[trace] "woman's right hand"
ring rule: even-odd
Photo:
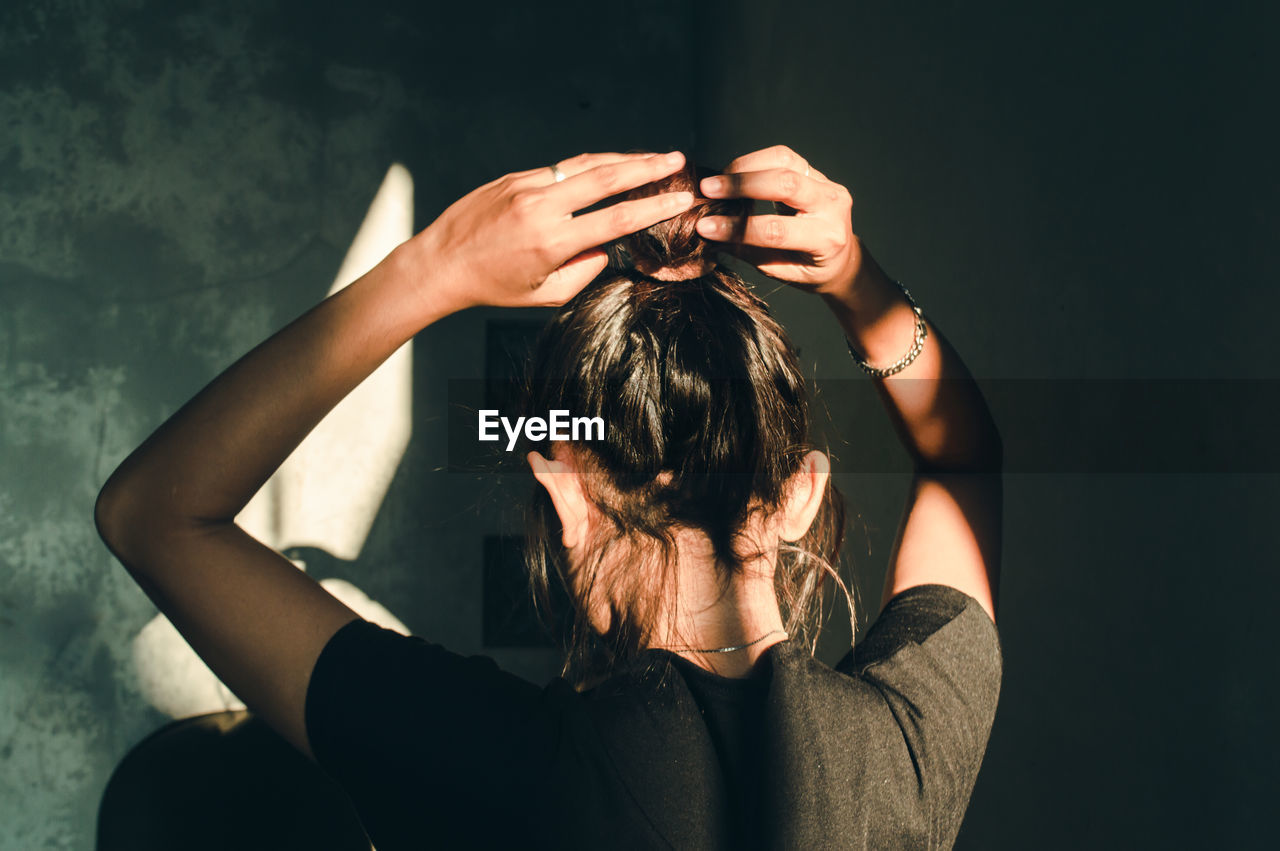
[[[665,154],[582,154],[556,164],[567,177],[557,183],[549,166],[506,175],[478,188],[454,203],[413,240],[426,248],[421,255],[429,265],[422,284],[432,302],[443,299],[451,312],[474,306],[557,306],[569,300],[606,267],[608,258],[601,246],[685,211],[694,203],[690,192],[677,192],[624,201],[575,217],[575,213],[608,198],[672,174],[685,164],[682,153]]]

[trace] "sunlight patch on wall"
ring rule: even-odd
[[[349,562],[357,559],[406,450],[412,432],[412,340],[404,345],[332,410],[288,458],[240,514],[236,522],[256,538],[279,552],[294,547],[312,547]],[[174,719],[244,707],[242,702],[219,680],[163,615],[158,615],[133,639],[132,656],[140,690],[153,706]],[[407,169],[395,163],[388,170],[327,294],[334,294],[366,273],[413,233],[413,180]],[[349,582],[329,577],[320,584],[359,615],[388,629],[407,634],[408,628],[388,610]],[[293,561],[299,569],[307,569],[303,561]]]
[[[347,561],[357,559],[408,444],[412,427],[412,341],[397,351],[346,398],[307,436],[236,520],[244,529],[273,548],[314,547]],[[405,167],[394,163],[387,173],[328,293],[334,294],[370,270],[397,246],[413,235],[413,181]]]

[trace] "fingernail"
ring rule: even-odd
[[[710,236],[720,232],[723,226],[721,222],[715,219],[705,218],[698,221],[696,225],[698,232],[706,236]]]
[[[708,196],[716,196],[722,194],[728,187],[728,183],[724,178],[718,177],[711,177],[703,180],[701,186],[703,193]]]
[[[668,164],[675,165],[681,163],[684,158],[682,152],[677,151],[666,154],[665,160]]]
[[[684,208],[690,206],[694,199],[693,193],[686,191],[671,193],[668,198],[667,203],[670,208]]]

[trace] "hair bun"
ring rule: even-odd
[[[687,160],[684,168],[669,176],[625,193],[622,200],[631,200],[669,192],[688,191],[694,193],[695,205],[682,213],[618,240],[612,253],[620,265],[630,265],[646,276],[664,278],[663,270],[684,271],[686,267],[701,267],[699,274],[705,274],[714,264],[715,243],[706,241],[696,230],[696,223],[706,215],[729,216],[738,219],[733,232],[735,239],[740,236],[752,207],[751,199],[707,199],[699,190],[700,180],[723,172],[697,166]],[[671,278],[694,277],[685,273]],[[625,253],[625,257],[618,256],[618,249]]]

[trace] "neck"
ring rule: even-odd
[[[666,648],[710,671],[724,676],[741,677],[748,676],[768,648],[787,638],[774,590],[773,575],[776,552],[743,564],[743,570],[730,578],[727,587],[722,589],[717,580],[717,570],[705,537],[678,534],[678,610],[673,619],[668,609],[663,615],[651,646]],[[721,653],[698,653],[693,650],[748,645],[744,649]]]

